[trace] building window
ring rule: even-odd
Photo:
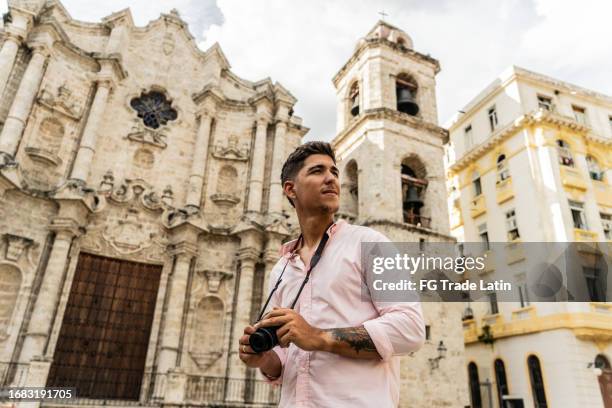
[[[474,190],[474,196],[477,197],[481,195],[482,193],[482,189],[480,177],[478,172],[476,171],[475,170],[472,176],[472,183]]]
[[[483,250],[487,252],[490,248],[489,235],[488,237],[487,224],[485,223],[478,226],[478,230],[479,236],[483,245]]]
[[[494,363],[494,368],[497,387],[498,399],[499,403],[499,407],[504,407],[503,396],[509,394],[509,390],[507,380],[505,366],[504,362],[500,359],[496,359]]]
[[[168,101],[163,93],[155,91],[151,91],[148,93],[144,93],[139,97],[131,99],[130,106],[137,111],[138,117],[142,119],[145,126],[155,129],[159,128],[162,125],[166,125],[168,121],[174,121],[177,117],[177,111],[171,107],[171,101]]]
[[[585,108],[573,105],[572,104],[572,109],[576,122],[586,126],[588,124],[587,121],[586,111]]]
[[[511,209],[505,213],[506,219],[506,225],[507,229],[508,241],[512,242],[520,238],[515,209]]]
[[[431,338],[431,327],[430,325],[426,325],[425,328],[425,338],[426,340],[430,340]]]
[[[612,240],[612,214],[602,213],[600,213],[600,217],[602,221],[602,224],[605,238],[609,241]]]
[[[492,292],[487,294],[487,296],[489,300],[489,312],[491,315],[498,314],[499,312],[498,305],[497,296],[496,292]]]
[[[510,177],[509,168],[508,170],[506,155],[502,154],[498,156],[497,161],[497,183],[500,183]]]
[[[472,408],[482,408],[482,401],[480,389],[480,384],[478,370],[477,366],[474,362],[470,362],[468,366],[468,374],[470,391],[471,405]]]
[[[583,267],[583,272],[590,301],[595,302],[606,302],[606,294],[605,281],[600,269],[598,268],[587,267]]]
[[[573,223],[574,228],[585,230],[589,229],[588,228],[584,211],[583,207],[583,203],[577,202],[569,199],[569,205],[572,217]]]
[[[400,74],[396,80],[396,90],[397,110],[404,113],[414,116],[418,115],[419,107],[417,103],[416,98],[418,87],[413,78],[405,74]]]
[[[574,163],[572,154],[568,144],[563,140],[558,139],[557,142],[557,150],[559,158],[559,164],[567,166],[574,167]]]
[[[540,363],[538,358],[531,354],[528,358],[528,366],[531,386],[534,403],[534,408],[547,408],[547,404],[543,378]]]
[[[599,181],[603,181],[603,172],[600,167],[598,161],[592,156],[587,154],[586,159],[587,165],[590,177],[594,180]]]
[[[538,107],[545,110],[549,111],[553,111],[553,109],[552,98],[545,96],[539,95],[537,96],[538,102]]]
[[[489,108],[488,113],[488,117],[490,126],[490,130],[493,131],[497,128],[498,124],[498,119],[496,109],[494,105],[493,107]]]
[[[526,283],[522,284],[519,284],[518,286],[520,302],[521,308],[528,306],[529,306],[530,303],[528,293],[528,288]]]
[[[355,117],[359,115],[360,111],[359,94],[359,86],[358,82],[355,82],[352,86],[349,93],[350,109],[351,116]]]
[[[464,129],[465,142],[466,150],[469,150],[474,144],[472,127],[473,126],[469,125]]]
[[[612,116],[609,116],[608,120],[609,118],[609,121],[610,128],[612,131]]]

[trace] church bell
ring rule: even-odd
[[[356,116],[359,115],[359,105],[358,98],[354,98],[353,101],[353,103],[350,112],[352,116]]]
[[[419,112],[419,107],[416,103],[411,91],[407,88],[399,87],[397,93],[397,107],[400,112],[406,113],[413,116]]]
[[[418,187],[412,185],[408,187],[406,200],[404,201],[406,207],[416,210],[420,209],[424,205],[423,201],[419,198],[419,191]]]

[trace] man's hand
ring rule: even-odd
[[[255,325],[255,329],[262,327],[280,326],[276,332],[281,347],[288,347],[291,342],[301,349],[307,351],[324,350],[326,346],[325,333],[321,330],[308,324],[303,317],[292,309],[282,308],[274,308],[262,320]]]
[[[249,336],[256,331],[253,326],[247,326],[244,330],[244,334],[239,340],[239,358],[249,367],[256,368],[260,368],[262,373],[272,379],[277,378],[281,375],[282,369],[282,364],[277,354],[271,350],[260,353],[255,353],[249,345]]]
[[[240,337],[239,342],[239,357],[248,367],[257,368],[261,367],[267,358],[269,353],[273,353],[271,350],[266,352],[259,353],[255,353],[251,347],[250,348],[249,339],[250,335],[255,332],[256,329],[252,326],[245,327],[243,336]]]

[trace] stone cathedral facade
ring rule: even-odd
[[[58,0],[11,0],[0,37],[0,375],[2,386],[76,386],[81,400],[140,401],[143,405],[220,404],[227,406],[268,406],[278,399],[278,389],[269,386],[238,360],[236,344],[244,326],[253,321],[263,301],[269,272],[277,260],[280,243],[297,235],[298,228],[292,208],[283,196],[279,178],[282,164],[308,130],[293,112],[296,99],[283,86],[268,79],[253,82],[234,75],[219,45],[200,51],[179,14],[171,11],[144,27],[136,27],[127,8],[94,23],[73,20]],[[409,36],[381,21],[359,44],[352,58],[333,79],[338,92],[339,133],[334,141],[344,173],[341,217],[379,229],[395,240],[449,241],[441,146],[448,134],[436,125],[435,75],[439,69],[437,61],[414,51]],[[414,357],[406,357],[402,369],[402,401],[411,406],[464,406],[467,402],[460,314],[454,307],[427,305],[425,309],[432,339]],[[443,361],[435,360],[440,340],[449,352]]]

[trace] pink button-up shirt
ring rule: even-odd
[[[367,360],[344,357],[336,354],[320,351],[303,351],[293,344],[286,348],[276,347],[272,350],[277,353],[282,364],[282,375],[271,383],[282,384],[280,407],[397,407],[399,399],[399,356],[419,349],[425,341],[425,328],[420,302],[383,302],[363,301],[361,297],[362,277],[361,254],[361,242],[389,242],[385,236],[367,227],[358,226],[339,221],[328,229],[330,237],[319,262],[313,270],[294,309],[311,325],[321,329],[364,326],[383,360]],[[299,255],[291,251],[295,244],[294,240],[281,247],[281,258],[271,272],[270,289],[274,286],[286,262],[290,259],[281,284],[272,298],[269,307],[289,307],[295,297],[307,270]]]

